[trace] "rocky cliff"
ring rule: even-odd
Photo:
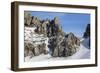
[[[90,24],[87,24],[87,26],[83,36],[85,38],[90,37]]]
[[[83,45],[89,49],[90,49],[90,24],[87,24],[83,37],[84,39],[82,42]]]
[[[72,33],[66,34],[62,29],[62,25],[61,27],[60,21],[58,17],[54,17],[54,19],[50,20],[49,19],[41,20],[38,18],[40,17],[32,16],[28,13],[25,13],[24,16],[25,33],[24,38],[25,36],[25,57],[29,55],[30,55],[32,56],[30,57],[35,56],[45,53],[43,54],[48,54],[48,53],[52,55],[50,56],[57,57],[65,57],[73,55],[77,50],[77,47],[80,46],[80,40]]]

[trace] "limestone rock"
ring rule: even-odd
[[[70,33],[65,36],[66,49],[66,50],[70,52],[66,52],[69,53],[69,55],[73,55],[77,50],[77,49],[80,45],[80,40],[72,33]]]
[[[24,15],[24,23],[26,26],[30,26],[31,20],[32,20],[31,15],[27,12],[25,12]]]

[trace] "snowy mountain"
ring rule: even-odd
[[[34,31],[36,27],[25,27],[25,41],[29,41],[30,42],[31,40],[31,43],[36,42],[33,44],[37,45],[40,44],[44,42],[46,43],[46,50],[50,53],[47,54],[43,54],[43,53],[39,55],[31,57],[30,55],[25,57],[25,62],[29,62],[42,61],[49,61],[62,60],[76,59],[89,59],[90,57],[90,49],[87,48],[89,48],[88,44],[89,40],[89,38],[86,39],[82,38],[80,39],[82,40],[80,45],[77,49],[77,52],[70,56],[66,57],[53,57],[51,56],[50,51],[47,45],[48,45],[48,38],[44,37],[43,34],[39,35],[34,32]],[[43,42],[41,41],[44,40]]]
[[[44,20],[40,20],[39,18],[35,16],[31,16],[30,14],[25,14],[24,23],[25,26],[24,31],[24,58],[25,62],[43,61],[60,60],[77,59],[86,59],[90,58],[90,48],[89,50],[90,46],[89,29],[89,24],[84,34],[84,37],[82,38],[78,38],[78,37],[74,35],[75,34],[71,32],[65,33],[63,30],[61,25],[60,27],[59,19],[58,17],[54,17],[54,19],[50,20],[48,19]]]

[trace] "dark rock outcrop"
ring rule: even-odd
[[[83,39],[82,43],[85,47],[90,49],[90,24],[87,24],[87,26],[83,36],[84,40]]]
[[[87,26],[83,36],[85,38],[90,37],[90,24],[87,24]]]

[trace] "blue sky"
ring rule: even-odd
[[[82,37],[88,23],[90,23],[90,14],[76,13],[69,13],[55,12],[49,12],[35,11],[26,11],[28,12],[33,16],[37,16],[38,17],[42,20],[47,18],[51,20],[54,19],[55,15],[56,16],[58,17],[60,21],[60,25],[62,26],[63,31],[67,33],[72,32],[77,36],[80,37]]]

